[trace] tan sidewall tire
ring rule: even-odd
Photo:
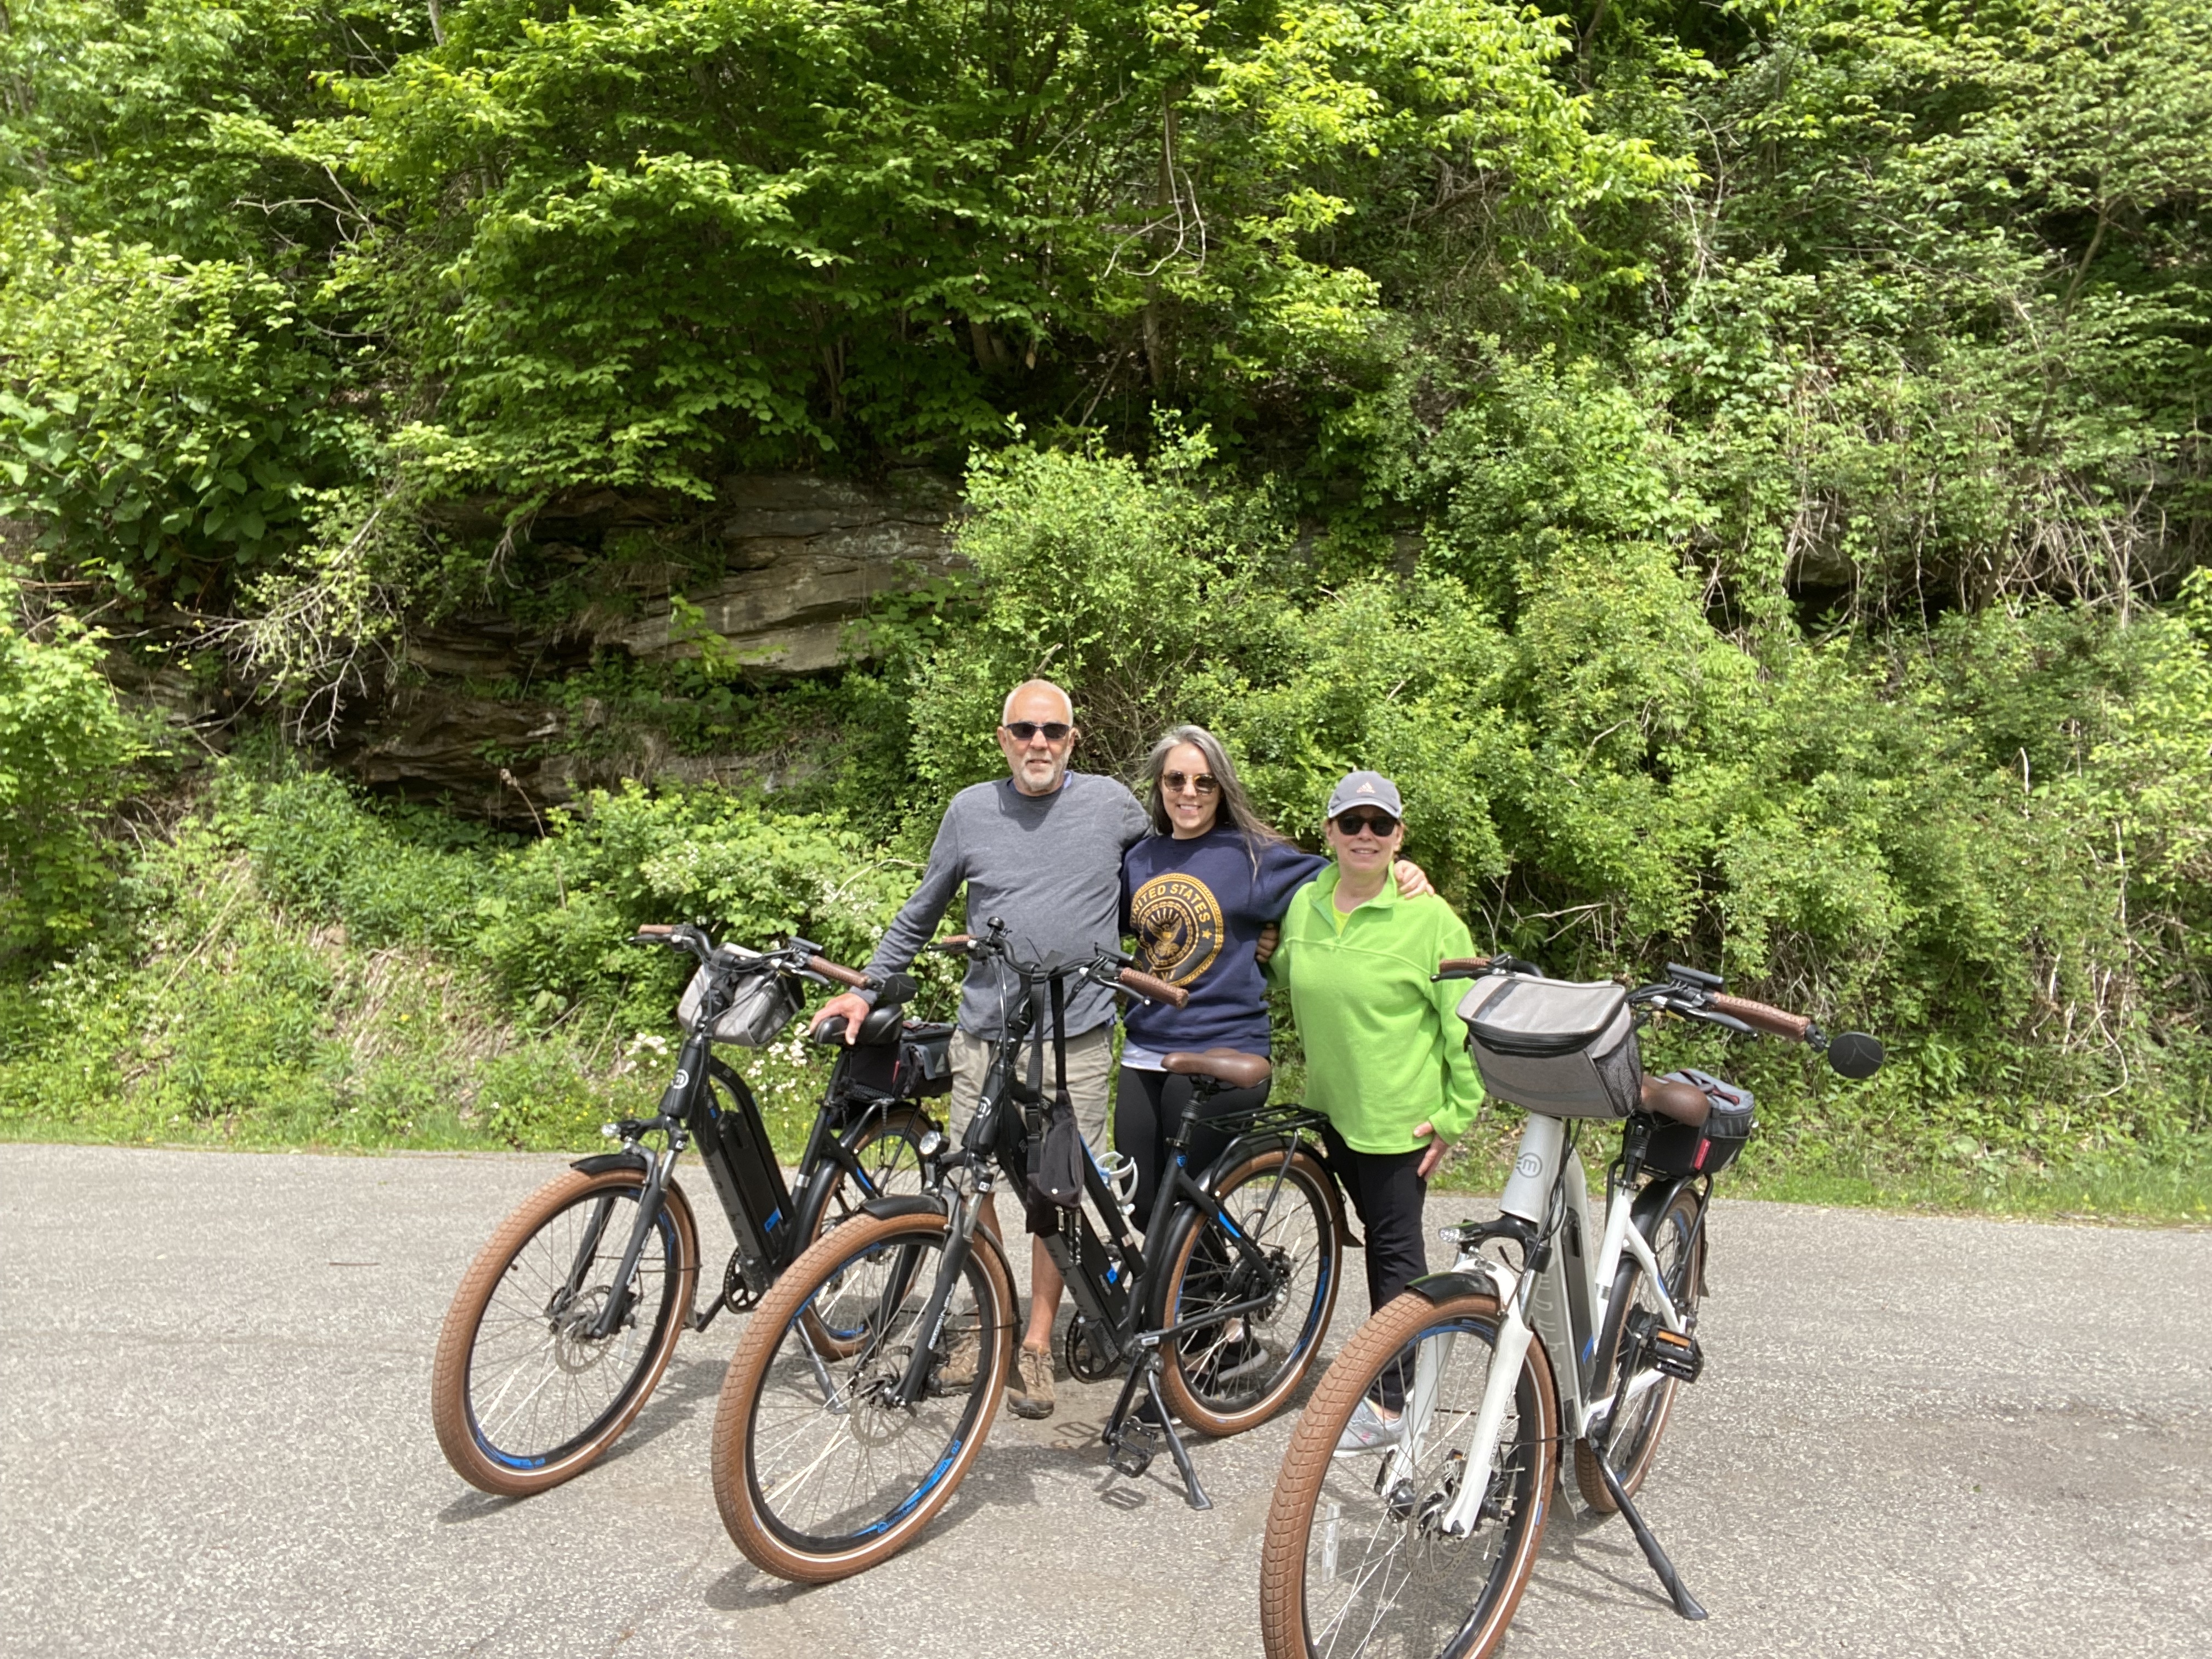
[[[1211,1437],[1227,1437],[1259,1425],[1278,1413],[1310,1374],[1328,1332],[1343,1275],[1342,1218],[1336,1188],[1323,1168],[1310,1153],[1301,1150],[1293,1158],[1293,1168],[1313,1182],[1323,1204],[1319,1244],[1330,1253],[1328,1286],[1315,1336],[1299,1358],[1265,1395],[1241,1412],[1222,1414],[1202,1404],[1183,1376],[1177,1345],[1163,1344],[1161,1380],[1163,1395],[1170,1413]],[[1173,1309],[1192,1254],[1206,1223],[1194,1216],[1171,1251],[1171,1267],[1162,1294],[1161,1310]],[[1276,1153],[1257,1153],[1225,1175],[1215,1190],[1225,1195],[1259,1173],[1271,1174],[1280,1157]]]
[[[1497,1320],[1498,1303],[1490,1295],[1465,1295],[1434,1304],[1413,1291],[1395,1298],[1363,1326],[1325,1372],[1293,1431],[1274,1491],[1264,1536],[1260,1595],[1263,1648],[1267,1659],[1310,1659],[1303,1600],[1307,1540],[1320,1491],[1340,1435],[1380,1368],[1422,1328],[1462,1316]],[[1526,1363],[1536,1379],[1540,1419],[1534,1497],[1537,1512],[1519,1542],[1508,1589],[1486,1621],[1467,1659],[1484,1659],[1508,1630],[1540,1551],[1558,1472],[1559,1408],[1553,1373],[1540,1340],[1532,1340]]]
[[[526,1497],[569,1480],[602,1456],[651,1398],[690,1316],[700,1259],[696,1224],[680,1186],[671,1181],[664,1200],[677,1225],[679,1260],[673,1310],[665,1332],[648,1361],[641,1382],[623,1410],[589,1442],[557,1462],[529,1472],[512,1469],[490,1460],[476,1443],[471,1427],[467,1397],[471,1361],[479,1323],[507,1265],[532,1237],[559,1211],[592,1193],[638,1188],[643,1182],[642,1172],[629,1167],[588,1176],[571,1169],[543,1185],[506,1218],[464,1274],[442,1323],[434,1362],[431,1391],[432,1421],[441,1449],[456,1473],[477,1489],[501,1497]]]
[[[1672,1377],[1660,1386],[1664,1393],[1652,1428],[1632,1468],[1618,1472],[1624,1492],[1633,1500],[1648,1475],[1671,1419],[1671,1411],[1681,1384]],[[1574,1445],[1574,1467],[1577,1488],[1585,1504],[1601,1516],[1617,1513],[1619,1509],[1599,1472],[1598,1460],[1587,1440],[1578,1439]],[[1592,1372],[1594,1377],[1610,1378],[1625,1318],[1613,1328]],[[1701,1261],[1692,1264],[1690,1282],[1694,1285],[1700,1282]],[[1634,1282],[1632,1272],[1624,1272],[1616,1280],[1617,1288]],[[1697,1248],[1701,1256],[1705,1247],[1705,1236],[1700,1229]]]
[[[755,1399],[782,1334],[829,1273],[858,1251],[902,1237],[944,1237],[948,1224],[945,1218],[912,1214],[890,1218],[859,1218],[826,1233],[786,1271],[751,1316],[727,1370],[719,1397],[712,1443],[711,1482],[725,1528],[743,1553],[764,1571],[794,1583],[821,1583],[845,1577],[878,1565],[911,1542],[949,1500],[968,1473],[988,1434],[1011,1371],[1016,1336],[1015,1299],[1012,1275],[997,1242],[978,1227],[973,1248],[997,1301],[1001,1339],[988,1353],[983,1402],[973,1431],[935,1491],[896,1524],[863,1547],[826,1557],[799,1554],[783,1543],[754,1509],[749,1459],[749,1431]]]

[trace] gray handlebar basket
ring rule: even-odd
[[[729,1006],[716,1018],[708,1034],[714,1041],[751,1048],[765,1047],[791,1023],[803,1004],[795,982],[780,971],[746,971],[745,962],[757,959],[757,954],[726,945],[717,957],[734,958],[734,962],[702,968],[694,975],[680,1000],[677,1012],[678,1023],[686,1032],[696,1031],[704,1003],[710,973],[730,975],[734,979]]]
[[[1492,1097],[1541,1115],[1557,1117],[1621,1118],[1640,1103],[1642,1068],[1635,1025],[1625,988],[1611,982],[1571,983],[1519,974],[1478,978],[1460,1002],[1456,1012],[1468,1026],[1469,1050],[1486,1089]]]

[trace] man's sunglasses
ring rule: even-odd
[[[1334,821],[1340,833],[1348,837],[1358,834],[1364,829],[1378,838],[1386,838],[1398,828],[1398,820],[1382,811],[1364,811],[1355,809],[1339,815]]]
[[[1073,731],[1072,726],[1065,722],[1039,722],[1021,720],[1005,722],[1005,729],[1019,742],[1027,743],[1032,740],[1041,732],[1049,743],[1057,744],[1066,740]]]
[[[1212,775],[1206,773],[1188,775],[1180,771],[1170,770],[1162,774],[1161,781],[1164,793],[1179,795],[1188,786],[1200,795],[1212,795],[1218,790],[1218,781]]]

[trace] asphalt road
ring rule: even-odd
[[[737,1324],[685,1340],[655,1400],[612,1457],[568,1486],[520,1504],[477,1495],[444,1466],[427,1420],[429,1355],[450,1288],[493,1223],[559,1161],[518,1157],[347,1158],[4,1146],[0,1182],[0,1656],[562,1656],[1255,1655],[1259,1534],[1290,1419],[1196,1452],[1217,1509],[1188,1511],[1164,1459],[1139,1484],[1113,1478],[1092,1438],[1111,1392],[1062,1382],[1060,1413],[1039,1425],[1000,1413],[975,1472],[919,1546],[860,1579],[804,1591],[757,1574],[720,1530],[706,1472],[713,1403]],[[1562,1504],[1506,1654],[1605,1656],[2212,1654],[2212,1235],[1911,1218],[1723,1200],[1716,1209],[1705,1378],[1683,1395],[1645,1507],[1712,1618],[1692,1626],[1674,1618],[1618,1520],[1598,1525]],[[1339,1309],[1335,1340],[1364,1312],[1356,1290]],[[707,1237],[728,1243],[695,1173]]]

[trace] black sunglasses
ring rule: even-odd
[[[1019,742],[1029,743],[1041,732],[1049,743],[1057,744],[1066,739],[1073,731],[1072,726],[1065,722],[1039,722],[1023,720],[1005,722],[1005,729]]]
[[[1366,829],[1379,838],[1386,838],[1398,828],[1398,820],[1380,811],[1367,811],[1353,809],[1339,815],[1334,821],[1340,832],[1346,836],[1353,836]]]

